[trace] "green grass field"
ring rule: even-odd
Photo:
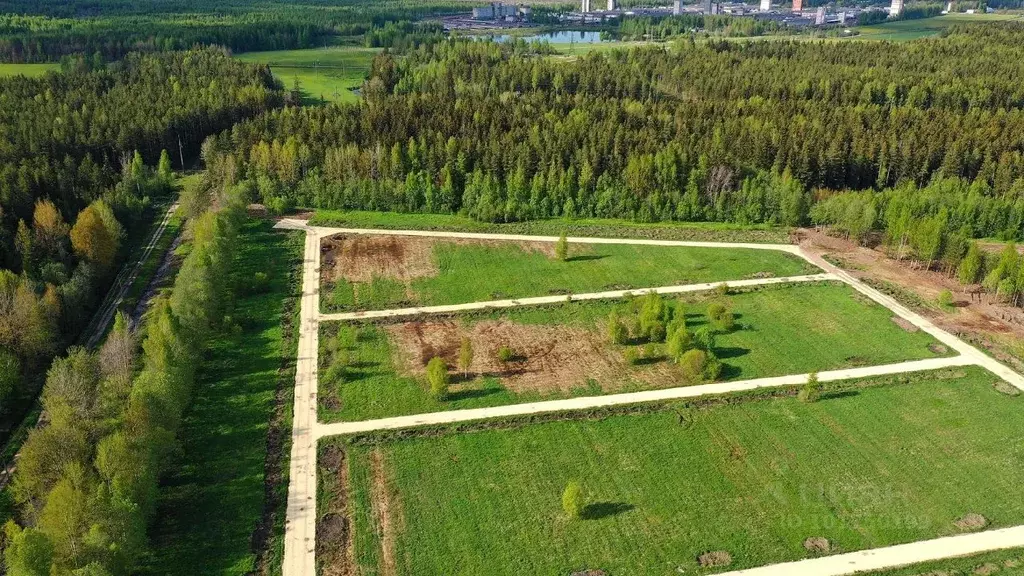
[[[412,279],[408,284],[384,277],[365,282],[350,282],[341,278],[322,289],[321,309],[328,312],[394,308],[417,305],[439,305],[522,297],[656,287],[744,279],[762,272],[779,277],[821,272],[817,268],[791,254],[772,250],[699,248],[616,244],[570,244],[568,261],[560,261],[540,250],[552,250],[553,243],[542,243],[533,248],[515,243],[468,244],[438,239],[432,246],[436,275]]]
[[[0,63],[0,77],[23,75],[29,77],[34,77],[41,76],[50,71],[60,71],[60,65],[56,63],[22,64],[4,63]]]
[[[252,550],[252,537],[265,507],[264,467],[268,451],[268,426],[275,409],[275,394],[279,385],[289,390],[294,377],[293,361],[296,343],[292,328],[296,325],[293,308],[298,287],[294,275],[301,260],[303,241],[300,233],[283,233],[272,230],[272,223],[252,220],[244,225],[232,278],[238,286],[249,285],[256,271],[268,272],[270,280],[267,290],[259,294],[241,290],[231,315],[241,330],[227,330],[209,344],[198,379],[193,406],[186,417],[181,434],[181,452],[161,486],[157,515],[161,519],[150,527],[152,553],[141,573],[190,576],[198,574],[240,575],[252,573],[256,559]],[[280,554],[280,523],[274,523],[270,554]],[[286,489],[286,478],[276,491]]]
[[[322,102],[352,102],[358,100],[358,95],[353,90],[361,86],[370,69],[371,60],[381,49],[345,45],[311,49],[287,50],[243,53],[235,56],[245,62],[269,64],[274,74],[289,91],[298,80],[304,103],[309,104]]]
[[[928,346],[936,342],[924,332],[908,333],[891,321],[891,311],[857,296],[852,289],[843,285],[819,284],[773,288],[728,296],[725,300],[737,316],[737,324],[744,328],[717,336],[715,352],[724,364],[721,379],[730,380],[758,378],[936,357]],[[482,377],[461,385],[449,400],[439,401],[429,397],[424,379],[399,373],[396,347],[380,325],[366,324],[346,336],[349,342],[348,366],[341,384],[328,378],[329,354],[321,350],[320,419],[325,421],[360,420],[437,411],[499,405],[564,397],[561,391],[516,393],[503,387],[500,377]],[[625,306],[615,302],[589,302],[465,315],[466,322],[485,319],[502,319],[518,324],[551,325],[556,324],[593,330],[604,343],[606,319],[613,309]],[[648,389],[653,386],[644,377],[644,366],[630,368],[615,382],[582,379],[571,384],[571,395],[587,395]],[[705,324],[706,303],[692,301],[687,308],[687,327],[693,330]],[[339,323],[323,323],[321,344],[324,349],[338,332]],[[615,347],[608,343],[610,357],[622,358],[628,347]],[[680,386],[687,383],[681,378],[668,380],[667,385]],[[658,360],[670,370],[667,360]]]
[[[851,39],[870,40],[908,41],[937,36],[945,30],[954,25],[969,23],[980,23],[1015,20],[1024,22],[1024,17],[1018,14],[964,14],[960,13],[920,19],[889,22],[868,26],[859,26],[851,29],[860,33],[856,36],[852,36]]]
[[[713,222],[677,222],[641,223],[617,219],[535,220],[511,223],[495,223],[481,222],[464,216],[447,214],[422,214],[387,212],[318,210],[309,221],[311,225],[359,228],[408,229],[498,233],[556,236],[564,232],[570,236],[647,238],[671,240],[719,241],[770,243],[787,243],[789,229],[762,225],[747,225]]]
[[[350,445],[346,447],[356,563],[372,574],[382,563],[381,533],[388,537],[396,574],[492,575],[565,574],[584,569],[600,569],[612,574],[676,575],[736,569],[808,557],[802,543],[809,537],[825,537],[840,553],[958,533],[953,522],[966,513],[984,514],[995,528],[1024,523],[1024,502],[1018,497],[1017,482],[1024,458],[1018,431],[1024,427],[1021,399],[1002,395],[991,387],[994,377],[977,367],[955,372],[919,375],[913,383],[853,389],[808,405],[792,398],[733,403],[691,410],[688,425],[682,425],[675,411],[550,423],[394,441],[378,445]],[[582,485],[589,504],[581,520],[567,520],[561,508],[562,489],[573,479]],[[712,570],[698,568],[696,556],[709,551],[728,551],[732,564]],[[321,493],[320,510],[334,509],[336,492],[325,486]],[[374,518],[386,493],[388,527],[385,532]],[[382,462],[375,474],[370,455]]]

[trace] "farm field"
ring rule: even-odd
[[[512,298],[628,289],[722,281],[764,276],[789,276],[821,272],[817,268],[790,254],[769,250],[674,247],[614,244],[570,245],[568,260],[561,261],[554,257],[554,242],[524,242],[457,240],[395,236],[350,235],[327,238],[323,242],[321,309],[327,312],[386,309],[418,305],[438,305]]]
[[[381,49],[342,45],[323,48],[240,53],[235,57],[246,62],[268,64],[274,74],[282,83],[287,91],[292,89],[297,79],[304,105],[322,102],[355,102],[359,97],[353,90],[360,87],[369,70],[372,59]]]
[[[514,309],[405,322],[353,324],[321,323],[320,419],[325,422],[359,420],[568,397],[681,386],[690,383],[676,365],[664,358],[665,345],[612,345],[607,334],[608,315],[615,309],[628,324],[633,304],[621,302],[577,302],[545,307]],[[719,380],[739,380],[945,356],[946,351],[924,332],[908,332],[891,320],[892,312],[861,297],[844,284],[817,284],[774,287],[717,298],[734,312],[736,328],[717,335],[713,350],[723,363]],[[441,356],[455,373],[462,336],[470,338],[475,353],[468,380],[457,374],[447,401],[434,400],[428,393],[423,369],[432,356]],[[692,331],[706,325],[709,296],[692,295],[678,300],[685,307],[687,328]],[[498,362],[496,354],[500,346],[509,346],[518,356],[513,362]]]
[[[351,560],[364,568],[396,574],[564,574],[589,568],[615,574],[704,574],[813,556],[807,547],[844,552],[961,533],[964,515],[982,515],[992,528],[1024,523],[1024,508],[1015,487],[1024,456],[1017,440],[1022,424],[1021,400],[995,391],[992,374],[973,368],[903,376],[879,386],[854,384],[813,404],[782,398],[688,408],[683,419],[677,410],[452,433],[440,432],[398,440],[328,440],[321,445],[320,504],[322,534],[338,524],[338,512],[349,509],[355,538]],[[568,520],[561,509],[561,492],[569,481],[580,482],[588,504],[581,520]],[[344,556],[344,537],[321,540],[317,558],[329,565]],[[696,558],[708,552],[731,563],[702,568]]]
[[[295,273],[301,260],[302,236],[273,231],[269,222],[249,221],[243,226],[232,282],[240,291],[231,316],[239,329],[227,329],[210,343],[195,391],[194,408],[187,414],[182,433],[181,448],[161,488],[157,512],[161,519],[151,530],[152,551],[140,574],[185,575],[205,574],[240,575],[252,573],[256,559],[252,551],[252,533],[259,525],[268,532],[270,554],[280,556],[283,517],[273,526],[264,524],[265,486],[265,464],[275,448],[268,445],[268,428],[273,418],[278,387],[289,393],[294,376],[296,294]],[[265,272],[269,278],[264,288],[252,288],[255,273]],[[290,417],[286,414],[281,425],[286,434],[290,427]],[[289,395],[284,395],[284,406],[290,406]],[[285,484],[278,484],[277,491],[285,490]],[[277,494],[283,503],[284,493]]]

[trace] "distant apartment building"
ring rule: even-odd
[[[892,0],[889,12],[890,17],[895,17],[899,16],[903,13],[904,5],[904,0]]]
[[[682,14],[682,1],[680,0],[675,0],[673,4],[673,15],[677,16]]]
[[[793,13],[798,13],[802,12],[803,8],[803,1],[801,0],[793,0],[792,9]]]
[[[591,11],[591,4],[590,0],[581,0],[581,12],[586,13],[592,12]]]
[[[767,12],[771,10],[771,0],[760,0],[760,4],[759,9],[762,12]]]
[[[493,3],[488,6],[473,8],[472,13],[472,19],[481,20],[529,19],[530,14],[530,8],[522,5],[519,6],[497,2]]]
[[[825,7],[818,7],[816,12],[815,21],[815,25],[824,25],[826,21],[826,16]]]
[[[607,11],[615,11],[617,8],[617,4],[616,0],[607,0]]]

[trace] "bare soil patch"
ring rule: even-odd
[[[340,447],[332,445],[327,447],[320,459],[320,466],[327,474],[326,480],[331,483],[333,497],[328,508],[317,521],[316,555],[323,560],[322,576],[351,576],[357,573],[354,555],[354,542],[347,493],[349,482],[346,454]]]
[[[459,350],[463,336],[470,339],[475,354],[469,371],[470,378],[481,376],[500,377],[504,387],[515,392],[567,392],[587,384],[588,380],[598,381],[607,392],[624,383],[630,369],[621,353],[606,342],[598,331],[564,326],[523,325],[503,320],[484,320],[471,325],[462,325],[456,321],[446,319],[403,323],[389,326],[388,330],[400,355],[398,364],[407,374],[422,375],[430,358],[441,357],[453,371],[457,370]],[[678,375],[663,367],[653,366],[637,373],[640,378],[654,385],[670,385],[678,380]],[[503,362],[498,359],[498,349],[508,345],[516,355],[512,361]],[[457,382],[452,391],[458,391],[465,383]]]
[[[405,282],[418,278],[436,275],[438,271],[433,254],[434,239],[400,236],[338,235],[324,239],[321,244],[321,280],[333,282],[342,279],[354,282],[368,282],[376,278],[387,278]]]
[[[1000,380],[994,383],[994,388],[999,392],[1006,395],[1011,396],[1018,396],[1021,394],[1021,390],[1010,384],[1002,380]]]
[[[381,574],[385,576],[392,576],[398,573],[395,555],[395,546],[396,522],[401,523],[401,516],[398,507],[397,495],[390,486],[388,481],[383,452],[378,447],[370,453],[370,459],[372,479],[371,494],[371,506],[377,525],[381,550]]]
[[[891,317],[891,321],[896,324],[905,331],[909,333],[917,333],[920,329],[915,325],[908,320],[898,316]]]
[[[995,573],[1000,570],[999,566],[993,563],[986,563],[974,569],[973,574],[981,576],[987,576]]]
[[[707,552],[698,556],[698,563],[702,568],[721,567],[727,566],[732,563],[732,558],[730,553],[726,551],[713,551],[711,552]]]
[[[968,513],[956,520],[954,524],[959,530],[967,532],[979,530],[985,527],[988,523],[988,519],[983,516],[983,515],[975,513]]]
[[[342,279],[352,282],[368,282],[376,278],[386,278],[406,283],[417,278],[436,276],[439,271],[433,251],[436,244],[440,243],[461,245],[498,246],[517,245],[525,252],[537,252],[554,258],[554,243],[525,241],[517,242],[490,240],[460,239],[391,235],[339,234],[321,240],[321,281],[332,282]],[[575,255],[588,251],[576,246]]]
[[[828,554],[832,549],[831,544],[827,538],[815,536],[817,537],[808,537],[803,543],[804,548],[809,552],[813,554]]]

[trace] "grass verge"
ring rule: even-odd
[[[311,225],[362,228],[411,229],[539,235],[557,236],[563,232],[570,236],[595,237],[623,237],[674,240],[750,242],[765,243],[788,243],[789,229],[759,225],[746,225],[710,222],[689,222],[643,223],[613,219],[536,220],[512,223],[486,223],[459,215],[441,214],[418,214],[386,212],[318,210],[310,220]]]
[[[157,516],[161,520],[151,528],[152,552],[142,573],[170,575],[218,574],[227,575],[249,574],[256,569],[258,558],[279,556],[283,526],[281,494],[286,490],[287,478],[272,478],[268,487],[268,473],[286,467],[284,451],[275,461],[273,452],[286,449],[278,438],[280,429],[287,429],[291,405],[286,402],[286,412],[281,414],[277,403],[288,399],[279,392],[282,386],[289,387],[288,374],[294,369],[295,343],[295,303],[299,291],[298,272],[303,242],[301,234],[275,232],[270,221],[248,221],[244,227],[231,280],[239,289],[233,316],[237,328],[221,334],[208,346],[193,406],[184,421],[178,463],[161,487]],[[251,290],[255,272],[266,272],[270,280],[264,290]]]

